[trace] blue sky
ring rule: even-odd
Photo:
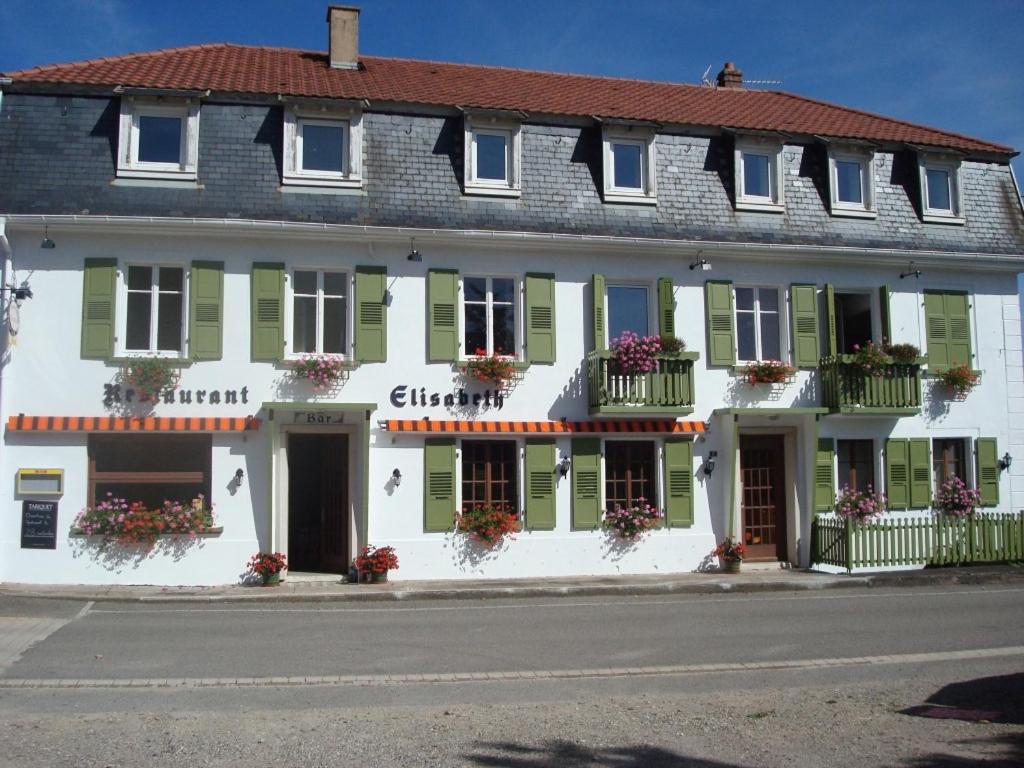
[[[726,59],[736,61],[748,79],[780,79],[785,90],[1024,148],[1024,0],[898,0],[833,3],[829,0],[734,0],[727,2],[676,0],[520,0],[516,2],[469,0],[355,0],[362,7],[360,50],[372,54],[697,83],[709,64],[713,76]],[[326,46],[325,0],[263,0],[190,2],[183,0],[4,0],[0,5],[0,72],[28,66],[204,42],[233,42],[325,50]],[[1024,159],[1013,161],[1018,177],[1024,183]]]

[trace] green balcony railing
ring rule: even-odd
[[[647,414],[684,415],[692,412],[694,403],[694,385],[693,364],[699,357],[699,353],[691,352],[657,355],[657,368],[650,373],[627,374],[617,372],[613,353],[608,350],[589,352],[586,362],[590,414]]]
[[[822,405],[835,412],[846,413],[870,413],[913,414],[920,412],[922,397],[921,368],[924,358],[920,358],[911,363],[888,362],[880,375],[873,375],[854,363],[852,355],[837,355],[821,358],[819,365],[822,389]]]

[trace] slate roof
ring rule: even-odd
[[[766,131],[932,146],[973,154],[1014,155],[1010,147],[779,91],[723,88],[370,56],[361,56],[359,70],[331,69],[323,52],[226,44],[208,44],[32,68],[7,74],[16,85],[115,86],[317,98],[354,99],[451,107],[523,111],[527,113],[636,120],[720,128]]]

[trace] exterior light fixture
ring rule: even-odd
[[[1002,458],[997,461],[997,465],[1000,471],[1006,471],[1011,467],[1013,458],[1007,451]]]
[[[708,457],[705,461],[703,466],[703,470],[706,476],[711,476],[715,468],[717,459],[718,452],[714,450],[709,452]]]
[[[555,467],[557,473],[563,478],[567,477],[570,467],[571,463],[569,457],[563,456],[560,462]]]
[[[44,227],[44,237],[39,248],[44,249],[54,249],[56,245],[55,241],[54,241],[48,237],[48,227]]]
[[[402,474],[398,468],[395,468],[392,473],[391,478],[394,486],[397,487],[401,485],[402,478]]]
[[[233,481],[236,488],[241,487],[243,483],[244,477],[244,470],[240,468],[235,471]]]
[[[701,258],[696,261],[688,265],[691,271],[699,268],[703,271],[710,271],[712,267],[710,261],[705,258]]]
[[[18,302],[33,298],[33,293],[27,282],[23,282],[20,287],[8,286],[4,287],[2,291],[10,293],[14,300]]]
[[[413,262],[422,262],[422,256],[420,252],[415,248],[415,241],[412,237],[410,241],[410,246],[411,250],[407,256],[407,260]]]
[[[923,274],[921,270],[914,267],[915,261],[909,261],[907,271],[900,273],[900,279],[912,276],[916,279],[921,277],[922,273]]]

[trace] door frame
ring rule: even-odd
[[[798,486],[800,472],[797,462],[797,451],[798,427],[739,427],[736,451],[737,470],[736,474],[737,492],[736,521],[738,529],[732,533],[738,540],[742,540],[742,474],[739,467],[740,455],[739,451],[744,437],[776,436],[782,438],[784,449],[782,460],[784,476],[785,510],[783,555],[778,562],[791,565],[798,563],[799,520],[800,516]]]

